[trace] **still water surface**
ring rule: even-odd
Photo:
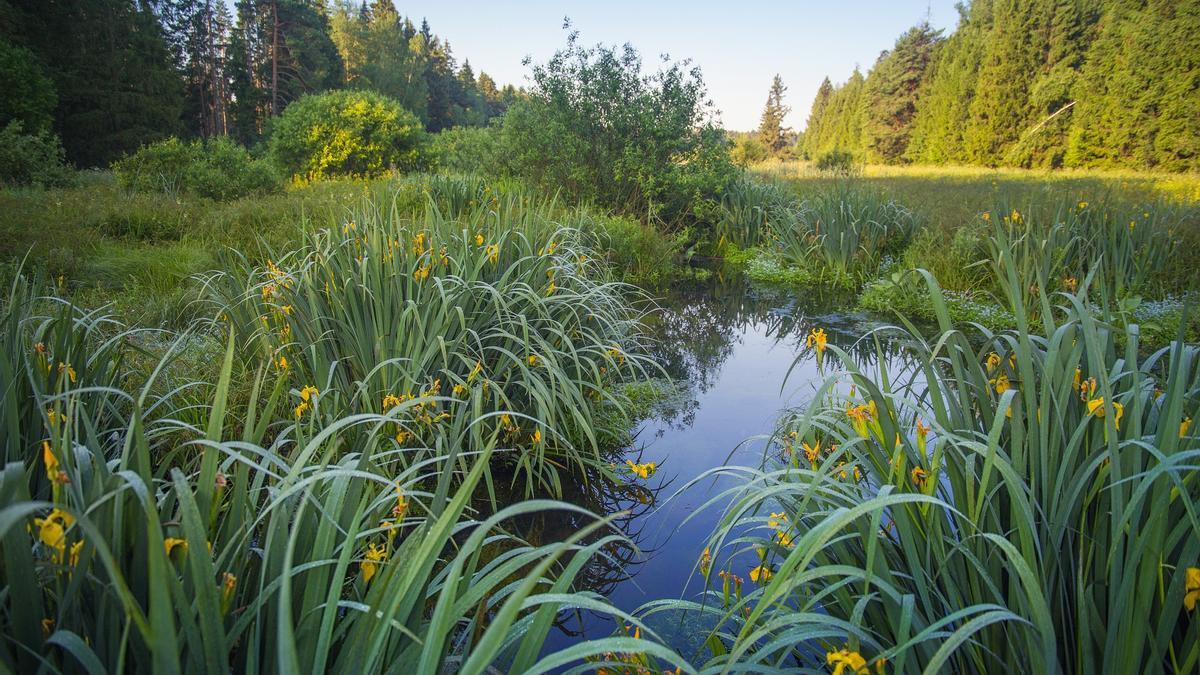
[[[600,565],[586,581],[591,589],[608,596],[617,607],[630,612],[655,599],[699,599],[704,580],[696,571],[696,563],[722,514],[722,504],[703,506],[734,484],[734,478],[710,476],[682,490],[694,479],[722,465],[760,466],[770,449],[766,439],[783,409],[806,404],[823,380],[812,353],[804,348],[805,338],[811,328],[825,328],[831,342],[846,350],[864,367],[876,359],[876,341],[867,335],[887,320],[854,310],[853,297],[755,287],[740,277],[715,279],[673,288],[658,303],[663,307],[653,325],[658,343],[658,359],[675,380],[685,384],[680,397],[644,423],[626,456],[637,461],[658,461],[659,471],[644,484],[648,491],[616,491],[588,507],[632,512],[620,525],[638,548],[613,553],[622,564]],[[650,622],[661,638],[685,656],[696,658],[708,628],[692,613],[686,616],[662,614]],[[610,618],[586,613],[567,617],[551,637],[546,649],[558,649],[576,641],[610,636],[616,628]],[[885,359],[892,360],[896,349],[882,341]]]

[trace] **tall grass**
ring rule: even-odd
[[[229,333],[205,402],[155,385],[190,337],[184,335],[142,374],[120,366],[88,317],[63,310],[73,321],[38,318],[40,303],[27,286],[18,285],[4,304],[4,366],[12,372],[1,408],[7,463],[0,472],[0,662],[10,671],[266,672],[335,671],[483,672],[493,663],[529,673],[632,649],[678,664],[670,649],[629,637],[600,640],[543,656],[541,647],[559,610],[572,607],[611,613],[626,624],[641,625],[591,593],[571,593],[573,580],[603,546],[624,539],[578,507],[545,500],[517,503],[490,515],[474,512],[471,500],[489,474],[492,455],[505,452],[479,416],[465,425],[462,436],[435,448],[398,444],[391,435],[397,417],[428,404],[427,398],[407,401],[383,415],[366,413],[330,419],[294,416],[287,375],[266,361],[253,368],[252,392],[243,407],[232,404],[236,339]],[[515,518],[556,508],[576,511],[580,529],[565,540],[532,546],[504,529]],[[50,390],[44,387],[44,353],[71,354],[75,382],[67,369]],[[308,393],[313,409],[335,393]]]
[[[448,216],[435,201],[419,216],[367,203],[337,229],[312,229],[305,248],[263,268],[244,265],[240,272],[218,274],[206,282],[240,334],[251,336],[260,353],[288,372],[295,389],[312,386],[337,393],[323,402],[320,414],[381,413],[422,394],[431,400],[397,419],[393,434],[401,444],[430,443],[445,430],[460,430],[464,419],[504,409],[515,414],[489,417],[484,424],[521,452],[506,459],[529,486],[557,490],[557,468],[599,461],[606,439],[619,430],[602,428],[598,408],[625,404],[618,384],[643,377],[650,362],[642,355],[641,313],[634,288],[605,280],[606,272],[576,228],[555,220],[555,206],[520,194],[489,193],[447,204]]]
[[[837,347],[827,347],[847,371],[824,382],[813,405],[784,419],[779,434],[780,462],[759,470],[737,470],[746,482],[720,497],[733,499],[710,544],[712,559],[706,610],[721,622],[709,640],[713,670],[739,666],[788,667],[846,664],[895,672],[1193,672],[1200,664],[1200,621],[1193,606],[1200,593],[1200,532],[1195,474],[1200,452],[1190,421],[1200,412],[1194,394],[1200,381],[1200,352],[1180,341],[1140,359],[1138,327],[1116,328],[1097,321],[1085,305],[1086,278],[1076,294],[1041,295],[1042,322],[1032,328],[1019,311],[1016,331],[971,335],[955,330],[937,284],[928,277],[942,332],[927,341],[911,328],[903,331],[916,359],[915,372],[861,372]],[[1009,248],[1002,259],[1015,286],[1025,285]]]

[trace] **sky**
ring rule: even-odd
[[[792,109],[786,124],[801,131],[819,84],[827,75],[836,83],[846,80],[858,64],[866,73],[881,51],[890,48],[902,32],[928,16],[933,27],[952,31],[958,17],[954,0],[793,0],[789,2],[742,0],[735,2],[626,0],[555,2],[544,0],[517,2],[446,0],[435,3],[413,3],[397,0],[398,10],[419,24],[421,16],[427,18],[434,33],[448,39],[458,62],[469,60],[475,72],[485,71],[500,84],[525,84],[529,70],[521,61],[528,55],[536,62],[544,61],[565,44],[564,17],[569,17],[583,44],[628,42],[638,49],[649,67],[665,52],[674,60],[688,58],[701,67],[706,85],[726,129],[749,130],[756,128],[774,74],[779,73],[788,89],[784,100]]]

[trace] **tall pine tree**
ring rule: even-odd
[[[919,106],[919,95],[940,41],[941,32],[935,30],[926,22],[909,30],[898,39],[893,49],[882,54],[867,77],[864,95],[864,146],[868,160],[887,163],[896,163],[905,160],[914,118]]]
[[[789,129],[784,126],[784,119],[791,109],[783,103],[783,96],[787,89],[778,73],[773,79],[766,103],[762,113],[758,130],[758,140],[771,154],[779,154],[787,146],[787,133]]]

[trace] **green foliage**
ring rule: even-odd
[[[627,215],[683,225],[706,218],[736,173],[728,155],[727,138],[714,124],[699,71],[685,63],[673,63],[649,75],[643,74],[641,57],[630,45],[620,49],[608,46],[582,47],[572,32],[565,49],[559,51],[546,63],[533,67],[533,86],[528,100],[511,107],[505,118],[504,133],[512,153],[513,170],[536,186],[563,191],[572,198],[594,202]]]
[[[851,151],[839,149],[832,149],[817,156],[814,166],[820,172],[841,178],[853,177],[861,173],[861,163]]]
[[[761,118],[757,134],[758,140],[766,149],[772,155],[780,154],[787,145],[787,135],[790,130],[784,126],[784,120],[791,109],[783,103],[783,97],[787,88],[783,83],[780,76],[776,74],[773,79],[771,88]]]
[[[768,150],[756,136],[747,134],[736,135],[733,141],[733,146],[730,151],[731,160],[737,165],[744,168],[756,163],[766,160],[769,156]]]
[[[866,80],[860,71],[856,68],[847,82],[835,87],[823,84],[814,103],[803,139],[803,155],[812,158],[817,158],[831,151],[839,150],[862,156],[864,148],[864,138],[863,127],[866,110],[865,92]]]
[[[34,133],[39,133],[50,130],[57,99],[53,84],[45,74],[35,55],[27,49],[12,44],[0,36],[0,91],[6,92],[0,103],[0,127],[6,127],[13,121],[20,122],[24,129]]]
[[[429,64],[423,53],[414,48],[393,2],[375,2],[368,8],[358,3],[342,1],[334,4],[330,18],[331,35],[345,65],[345,82],[351,88],[371,90],[397,100],[402,106],[424,121],[428,121],[428,104],[429,92],[425,74]]]
[[[240,334],[253,336],[264,357],[287,365],[299,380],[343,392],[343,400],[326,406],[346,406],[344,412],[381,412],[414,396],[445,397],[445,402],[419,406],[400,417],[390,432],[402,446],[433,443],[432,436],[484,427],[515,450],[502,458],[530,488],[557,489],[557,465],[581,469],[599,462],[602,450],[595,412],[603,403],[620,406],[619,383],[639,377],[649,365],[640,356],[639,313],[630,287],[605,281],[602,266],[580,235],[578,221],[555,222],[552,206],[518,189],[502,191],[472,179],[434,178],[425,184],[432,200],[425,211],[411,214],[394,211],[388,204],[364,205],[337,229],[314,228],[307,233],[307,247],[263,268],[238,269],[207,281]],[[460,406],[482,413],[511,411],[513,416],[495,417],[476,427],[461,426],[468,420],[447,411]]]
[[[113,170],[120,186],[128,190],[174,194],[187,193],[220,201],[270,193],[280,189],[280,180],[268,160],[252,158],[248,151],[227,138],[217,138],[206,142],[198,141],[186,142],[171,138],[142,148],[135,153],[114,163]]]
[[[740,249],[747,249],[761,245],[772,239],[772,228],[789,228],[797,218],[798,200],[781,184],[754,178],[748,175],[744,175],[731,184],[722,198],[720,211],[715,227],[718,251],[728,243]]]
[[[500,176],[508,174],[508,153],[504,144],[505,139],[499,126],[493,125],[486,127],[457,127],[443,130],[431,136],[431,152],[436,158],[437,165],[444,170],[455,173]]]
[[[73,183],[76,173],[65,163],[64,152],[58,137],[47,131],[26,134],[20,121],[11,121],[0,132],[0,184],[11,186],[33,185],[44,187],[64,186]]]
[[[395,101],[379,94],[365,91],[334,91],[323,94],[308,96],[294,103],[272,123],[269,145],[271,155],[284,171],[303,180],[316,180],[337,176],[372,177],[389,171],[408,172],[422,168],[429,163],[428,139],[419,120]]]
[[[885,163],[897,163],[903,160],[908,147],[912,123],[919,106],[919,92],[926,77],[930,62],[934,59],[941,38],[940,33],[924,23],[910,29],[898,39],[892,50],[883,53],[876,62],[866,82],[863,125],[865,151],[871,159]]]

